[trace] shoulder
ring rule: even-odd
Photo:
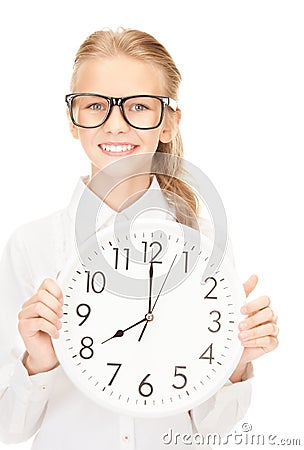
[[[27,271],[35,272],[39,267],[44,268],[48,268],[52,267],[57,259],[57,255],[61,255],[65,232],[64,231],[68,218],[67,209],[62,209],[49,215],[21,225],[12,232],[5,247],[2,258],[8,262],[11,266],[16,268],[22,266],[27,267]]]
[[[197,219],[199,230],[202,234],[211,240],[213,240],[214,236],[214,231],[213,226],[210,220],[202,216],[198,216]]]
[[[212,245],[218,246],[219,247],[218,248],[222,249],[223,253],[223,254],[228,261],[234,265],[235,265],[233,250],[233,248],[230,235],[229,236],[229,232],[227,229],[227,239],[226,243],[222,242],[222,244],[225,244],[224,247],[218,245],[218,243],[214,242],[215,235],[214,228],[214,227],[210,219],[207,218],[200,215],[197,219],[200,233],[207,237],[212,243]]]
[[[46,239],[50,239],[55,233],[59,231],[58,226],[59,228],[62,226],[63,222],[67,220],[67,213],[66,209],[62,209],[55,212],[49,215],[32,221],[21,225],[13,231],[9,240],[10,244],[25,245],[32,242],[36,244],[36,245]]]
[[[9,238],[2,254],[0,272],[8,276],[17,278],[28,286],[28,293],[32,292],[36,285],[41,283],[41,280],[47,277],[54,277],[61,268],[62,255],[65,242],[65,223],[68,219],[67,210],[61,210],[42,218],[23,224],[14,230]]]

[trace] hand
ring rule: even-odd
[[[248,364],[252,361],[269,352],[273,351],[278,345],[278,334],[279,330],[277,324],[277,317],[270,307],[270,299],[266,296],[261,296],[241,307],[242,314],[247,314],[247,318],[239,323],[239,338],[244,348],[240,361],[236,369],[230,378],[232,382],[241,381],[244,372]],[[258,277],[253,274],[243,285],[247,298],[257,285]]]
[[[24,364],[30,375],[51,370],[59,364],[52,343],[51,337],[56,338],[60,337],[58,331],[62,326],[60,320],[62,316],[62,294],[61,290],[55,281],[51,279],[45,279],[35,294],[21,306],[22,308],[18,315],[19,320],[18,329],[24,342],[27,352],[27,357]]]
[[[129,330],[146,321],[146,318],[143,318],[143,319],[139,321],[134,324],[123,330],[120,329],[116,331],[116,333],[111,337],[107,339],[100,343],[103,344],[114,338],[120,337],[124,336],[124,333]]]

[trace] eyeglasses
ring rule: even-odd
[[[101,126],[108,118],[111,112],[113,106],[119,106],[124,119],[130,126],[137,129],[146,130],[154,129],[160,126],[164,116],[165,107],[170,106],[175,112],[177,108],[176,100],[166,97],[150,95],[141,95],[117,98],[115,97],[107,97],[102,95],[90,93],[76,93],[66,95],[65,100],[68,106],[71,119],[75,126],[83,128],[95,128]]]

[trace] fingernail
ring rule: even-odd
[[[243,305],[245,306],[242,306],[240,311],[241,311],[242,314],[247,314],[248,312],[247,306]]]
[[[247,332],[243,332],[239,333],[239,335],[242,340],[246,340],[246,339],[248,336]]]
[[[247,323],[244,321],[240,323],[239,326],[240,330],[246,330],[248,327]]]

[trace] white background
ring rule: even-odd
[[[300,416],[303,400],[302,368],[303,340],[303,187],[304,62],[304,3],[300,0],[186,1],[85,1],[44,2],[15,0],[2,5],[0,22],[1,68],[1,122],[0,178],[2,207],[0,245],[1,251],[13,229],[21,224],[51,213],[67,204],[79,175],[88,173],[89,165],[80,146],[69,134],[65,113],[64,94],[68,92],[73,59],[80,44],[90,33],[101,28],[134,27],[151,33],[165,45],[183,74],[180,103],[183,113],[182,130],[187,158],[202,169],[217,187],[226,207],[238,270],[242,280],[256,272],[260,279],[255,295],[268,294],[279,317],[280,345],[276,351],[256,361],[252,403],[245,419],[235,428],[239,431],[242,422],[250,422],[253,428],[252,433],[277,434],[283,438],[303,438],[303,420]],[[0,443],[0,450],[30,449],[30,442],[8,446]]]

